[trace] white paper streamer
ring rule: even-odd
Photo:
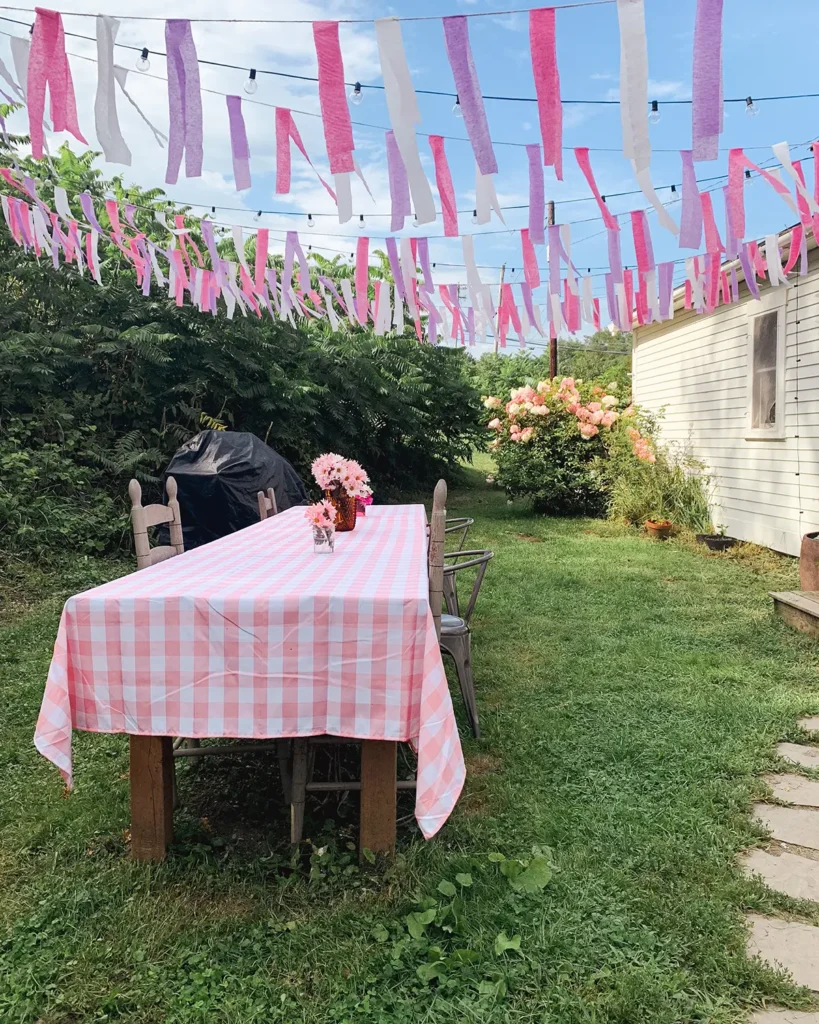
[[[645,276],[646,298],[647,304],[652,313],[654,322],[661,322],[659,295],[657,285],[656,270],[651,270],[646,272]]]
[[[347,223],[352,217],[352,197],[350,176],[349,172],[342,172],[334,175],[334,183],[337,200],[339,223]]]
[[[56,210],[67,226],[75,219],[68,204],[66,191],[63,187],[54,185],[54,199]]]
[[[128,69],[115,65],[113,69],[114,78],[123,94],[136,111],[153,134],[158,145],[163,148],[167,143],[168,139],[165,134],[155,127],[129,93],[126,88]]]
[[[376,335],[382,336],[386,334],[390,327],[391,317],[390,292],[390,284],[386,281],[381,281],[379,289],[379,298],[376,312],[375,331]]]
[[[348,315],[351,325],[356,326],[360,324],[357,315],[355,303],[353,295],[351,281],[347,278],[343,278],[338,282],[347,307]]]
[[[375,29],[387,106],[393,133],[406,170],[415,215],[419,224],[432,223],[437,219],[431,187],[422,168],[415,130],[416,126],[421,124],[421,117],[403,45],[400,22],[394,18],[375,19]]]
[[[624,156],[633,162],[636,174],[650,167],[651,149],[648,131],[648,62],[644,7],[644,0],[617,0],[617,5],[620,36],[620,103]]]
[[[405,326],[404,321],[404,308],[403,301],[400,296],[397,286],[395,292],[395,297],[393,313],[393,326],[396,333],[403,334]]]
[[[639,172],[634,164],[635,177],[644,196],[657,213],[660,224],[674,235],[679,235],[679,227],[663,205],[654,188],[648,167]]]
[[[99,262],[98,249],[99,232],[92,228],[90,231],[91,238],[89,268],[92,275],[97,284],[102,284]]]
[[[491,210],[495,212],[502,223],[505,223],[502,211],[496,194],[493,175],[482,175],[476,163],[476,211],[478,224],[485,224],[489,222],[491,217]]]
[[[773,234],[765,236],[765,254],[769,280],[771,287],[777,287],[781,286],[790,287],[791,284],[783,273],[781,254],[779,247],[777,235]]]
[[[418,307],[415,299],[412,282],[417,276],[415,260],[412,254],[411,242],[410,238],[402,238],[400,242],[400,260],[406,300],[412,319],[417,320],[419,316]]]
[[[25,99],[22,88],[18,84],[11,75],[4,62],[0,58],[0,76],[9,86],[13,92],[17,94],[20,98]]]
[[[246,258],[242,227],[239,225],[231,225],[231,232],[237,254],[238,261],[245,273],[251,276]],[[233,265],[233,279],[234,281],[236,272],[235,265]]]
[[[354,154],[352,156],[355,172],[361,181],[371,200],[375,202],[373,194]]]
[[[614,287],[615,291],[615,297],[618,304],[621,325],[623,325],[622,329],[628,332],[631,328],[632,314],[627,307],[625,288],[624,283],[615,283]]]
[[[466,274],[467,284],[473,309],[477,310],[483,300],[482,283],[475,259],[473,235],[462,235],[462,248]],[[490,316],[490,310],[485,308],[485,312]]]
[[[783,166],[785,170],[795,183],[797,191],[807,202],[811,213],[819,213],[819,206],[800,179],[790,158],[790,148],[787,142],[782,142],[771,147],[775,156]]]
[[[97,88],[94,107],[96,132],[101,147],[108,162],[131,165],[131,154],[122,136],[117,114],[114,69],[114,46],[120,23],[117,19],[99,14],[96,19],[97,67]]]
[[[188,233],[188,229],[180,229],[172,228],[168,223],[163,211],[158,210],[154,212],[154,217],[157,222],[164,227],[166,231],[175,236],[183,235]]]
[[[581,301],[581,312],[583,320],[588,324],[593,324],[594,320],[593,287],[593,282],[591,276],[585,276],[582,278],[581,289],[582,296]]]

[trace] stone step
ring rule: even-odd
[[[792,774],[766,775],[763,780],[770,786],[775,798],[785,803],[802,806],[819,807],[819,782],[808,779],[803,776]]]
[[[819,992],[819,928],[795,922],[768,918],[757,915],[748,915],[745,920],[749,928],[747,949],[750,956],[759,956],[774,969],[784,969],[791,975],[795,983]]]
[[[767,1009],[754,1012],[748,1024],[819,1024],[819,1013],[798,1011],[782,1009]]]
[[[802,729],[808,732],[819,732],[819,715],[817,716],[805,717],[799,720],[797,724]]]
[[[769,888],[794,898],[819,902],[819,861],[788,852],[772,851],[754,849],[743,855],[739,860],[744,871],[748,874],[760,876]]]
[[[819,810],[804,808],[778,806],[762,803],[754,805],[754,815],[770,832],[774,838],[783,842],[819,850]]]
[[[777,745],[777,754],[782,758],[805,767],[814,768],[819,768],[819,747],[806,745],[782,742]]]

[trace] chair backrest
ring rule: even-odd
[[[183,552],[184,548],[180,509],[177,497],[177,485],[175,479],[169,476],[166,482],[166,491],[168,498],[168,505],[155,504],[143,507],[141,486],[137,480],[131,479],[128,489],[131,500],[131,518],[137,561],[137,569],[140,570]],[[151,548],[148,533],[148,528],[165,523],[169,524],[170,544]]]
[[[436,486],[433,501],[433,509],[430,521],[428,556],[429,599],[437,635],[440,640],[443,596],[444,553],[445,541],[447,486],[445,481],[440,480]]]
[[[468,625],[474,610],[485,574],[488,563],[495,556],[491,550],[478,550],[452,552],[444,555],[444,560],[449,560],[453,564],[445,565],[443,572],[445,576],[454,577],[456,573],[471,568],[478,567],[468,605],[462,616],[464,622]]]
[[[266,493],[260,490],[257,495],[260,519],[262,521],[279,513],[274,488],[270,487]]]
[[[474,519],[467,517],[447,518],[445,531],[446,535],[460,533],[457,550],[461,550],[465,543],[469,530],[474,523]]]

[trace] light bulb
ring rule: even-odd
[[[460,100],[458,95],[456,93],[456,99],[454,104],[452,110],[453,115],[458,118],[463,118],[463,112],[460,104]]]
[[[262,211],[260,210],[254,215],[254,220],[258,223],[261,219],[262,215]]]
[[[150,70],[149,51],[147,47],[142,49],[141,53],[135,64],[137,70],[144,73]]]
[[[359,218],[358,228],[363,231],[365,227],[365,224],[364,215],[360,215]]]
[[[363,100],[363,95],[360,82],[355,82],[353,89],[349,94],[349,101],[355,105],[359,105]]]
[[[256,93],[258,86],[256,79],[256,69],[250,69],[248,79],[244,84],[243,88],[245,93],[249,95],[252,95]]]
[[[312,228],[315,226],[315,222],[312,216],[312,214],[308,214],[307,219],[307,224],[308,228]]]
[[[659,110],[659,106],[658,101],[654,100],[651,103],[651,108],[648,117],[649,124],[657,124],[661,119],[661,114]]]
[[[753,184],[753,180],[750,169],[745,169],[745,185],[750,188]]]
[[[420,226],[418,220],[417,215],[416,213],[413,217],[413,227],[417,228]]]
[[[745,111],[748,116],[753,117],[758,116],[760,112],[760,108],[755,103],[751,96],[746,97],[746,106]]]

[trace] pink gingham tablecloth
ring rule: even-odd
[[[426,838],[436,834],[452,811],[464,782],[464,761],[428,599],[426,518],[423,506],[372,506],[353,532],[337,534],[334,554],[314,555],[311,528],[298,507],[214,542],[71,598],[64,607],[34,739],[37,749],[59,768],[69,786],[72,782],[72,728],[95,732],[196,737],[274,738],[330,734],[355,738],[414,742],[418,755],[416,818]]]

